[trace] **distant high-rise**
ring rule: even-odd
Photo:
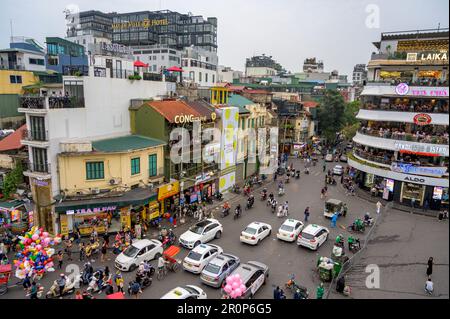
[[[367,72],[366,65],[364,64],[356,64],[354,67],[352,78],[353,84],[358,85],[362,85],[365,83],[363,82],[367,80]]]
[[[319,60],[317,60],[314,56],[313,58],[309,58],[305,59],[303,66],[303,72],[308,73],[322,73],[324,70],[324,66],[323,61]]]

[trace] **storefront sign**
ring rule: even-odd
[[[437,200],[441,200],[442,198],[443,192],[443,188],[441,187],[434,187],[433,194],[433,199]]]
[[[441,156],[448,156],[448,147],[444,147],[435,145],[423,144],[412,144],[404,142],[395,142],[394,147],[396,152],[397,151],[401,151],[399,152],[406,151],[416,153],[424,153],[437,154]]]
[[[60,214],[60,222],[61,230],[60,230],[62,235],[68,235],[69,231],[68,226],[68,220],[67,215],[62,214],[61,216]]]
[[[417,166],[412,164],[406,163],[393,162],[391,166],[391,170],[395,172],[402,173],[410,174],[427,176],[434,177],[442,177],[447,172],[447,168],[445,167],[435,167]]]
[[[143,28],[147,29],[152,27],[155,26],[165,26],[169,25],[168,19],[143,19],[145,20],[137,21],[133,21],[118,23],[114,23],[112,24],[112,28],[113,30],[117,30],[121,29],[121,30],[133,28]]]
[[[179,183],[177,180],[176,182],[168,184],[161,186],[158,190],[158,201],[160,201],[178,194],[180,191]]]
[[[438,51],[440,52],[432,51],[423,51],[425,52],[420,52],[408,53],[407,56],[407,62],[426,61],[430,62],[433,61],[448,61],[448,52],[446,51]]]
[[[408,84],[404,83],[399,83],[395,89],[395,90],[398,95],[403,95],[401,96],[408,94],[409,90],[409,88]]]
[[[98,207],[91,209],[90,208],[86,209],[68,210],[66,212],[67,215],[80,214],[94,214],[107,211],[115,211],[117,208],[117,206],[109,206],[105,207]]]
[[[414,116],[413,120],[416,125],[424,126],[425,125],[429,125],[432,121],[432,120],[431,116],[427,114],[422,113]]]
[[[122,207],[120,211],[120,215],[121,223],[122,227],[127,227],[125,228],[131,229],[131,220],[130,207]]]
[[[37,186],[45,187],[49,185],[48,182],[39,180],[35,179],[37,180],[34,180],[34,184]]]
[[[211,179],[211,178],[214,174],[215,173],[209,172],[198,176],[196,176],[196,180],[195,185],[197,185],[205,182]]]
[[[114,53],[131,54],[132,54],[132,52],[130,48],[126,46],[115,43],[108,43],[102,42],[101,45],[101,50],[108,52]]]
[[[205,116],[198,117],[191,114],[192,115],[179,115],[175,116],[174,120],[176,124],[191,123],[198,121],[203,121],[201,122],[207,121],[207,117]]]
[[[404,178],[404,181],[411,182],[419,183],[423,184],[427,181],[423,178],[413,177],[409,177],[409,176]]]
[[[449,96],[448,92],[448,88],[436,87],[410,87],[411,95],[416,96],[421,96],[440,97],[447,97]]]
[[[20,211],[18,210],[15,210],[11,211],[11,220],[14,222],[19,220],[20,218]]]

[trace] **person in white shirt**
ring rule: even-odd
[[[381,202],[379,200],[376,205],[377,210],[377,214],[380,214],[382,206]]]
[[[434,289],[434,285],[432,281],[431,282],[431,277],[428,277],[428,278],[425,284],[425,291],[430,294],[432,294]]]

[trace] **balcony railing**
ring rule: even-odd
[[[408,133],[399,133],[388,131],[384,131],[381,134],[379,130],[375,130],[369,131],[364,128],[362,128],[357,131],[362,134],[376,137],[381,138],[385,138],[399,140],[414,142],[434,144],[449,144],[449,138],[444,136],[433,136],[419,137],[414,134]]]
[[[449,111],[448,105],[440,106],[434,106],[429,105],[415,106],[411,107],[410,105],[396,105],[392,104],[386,105],[376,105],[371,103],[367,103],[362,105],[361,109],[374,110],[385,111],[408,112],[413,112],[436,113],[448,113]]]
[[[37,96],[22,96],[19,98],[19,102],[20,108],[31,109],[46,109],[45,97]]]
[[[31,172],[38,173],[51,173],[51,167],[49,163],[40,163],[28,162],[28,168]]]
[[[48,141],[48,131],[44,130],[24,130],[23,133],[22,137],[24,140],[31,141],[39,141],[44,142]]]
[[[414,86],[435,87],[448,87],[450,82],[446,81],[437,80],[431,81],[416,81],[401,79],[400,80],[396,79],[385,79],[387,80],[367,81],[367,85],[370,86],[396,86],[401,83],[405,83],[409,85],[410,86]]]
[[[63,66],[63,75],[66,76],[89,76],[89,67],[85,65],[79,65],[77,66]]]
[[[84,98],[80,97],[49,97],[48,100],[49,108],[51,109],[72,108],[83,108],[85,107]]]

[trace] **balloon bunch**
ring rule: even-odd
[[[56,251],[51,247],[62,242],[61,235],[58,235],[52,239],[46,231],[45,233],[42,228],[34,227],[23,236],[19,236],[20,241],[19,244],[21,251],[16,255],[17,259],[13,261],[16,268],[15,276],[20,279],[25,278],[27,274],[30,276],[36,275],[41,276],[46,272],[50,272],[55,271],[52,257]]]
[[[246,290],[246,286],[243,283],[242,279],[241,279],[239,274],[235,274],[237,275],[232,275],[227,277],[226,280],[226,284],[224,288],[224,290],[231,298],[235,299],[240,297],[244,294]]]

